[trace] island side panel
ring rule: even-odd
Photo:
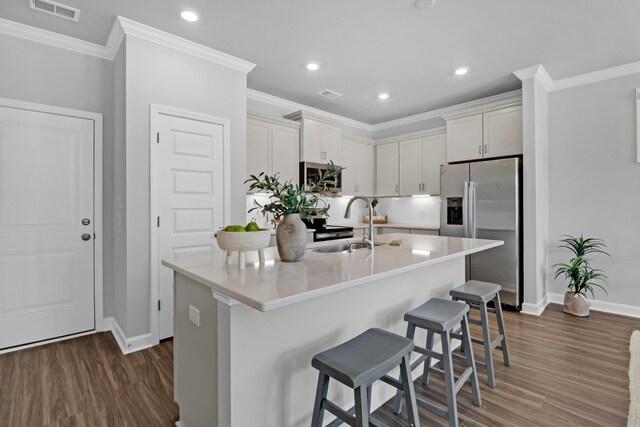
[[[174,271],[174,397],[180,408],[180,419],[177,425],[181,427],[218,426],[231,426],[229,409],[230,395],[230,371],[229,366],[230,332],[229,321],[230,307],[214,299],[210,288]],[[199,327],[189,320],[189,305],[199,310]]]
[[[267,312],[260,312],[243,304],[231,306],[231,427],[254,426],[271,427],[309,426],[318,372],[310,366],[313,355],[345,341],[372,327],[378,327],[403,335],[406,331],[406,324],[403,319],[404,313],[433,297],[449,298],[448,291],[465,281],[464,257],[455,259],[369,283],[339,292]],[[353,392],[332,380],[329,390],[329,399],[346,408],[353,405]],[[394,389],[377,382],[373,390],[373,408],[378,407],[394,394]],[[426,333],[417,330],[416,342],[426,342]],[[328,412],[325,419],[334,419]],[[415,370],[414,378],[422,371]]]

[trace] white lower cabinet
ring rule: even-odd
[[[247,126],[247,176],[254,175],[264,172],[270,175],[279,173],[282,182],[291,180],[294,184],[299,182],[299,132],[300,124],[294,121],[272,117],[248,111]]]
[[[374,179],[373,167],[374,159],[374,148],[371,142],[358,141],[354,138],[343,137],[340,150],[341,156],[339,165],[345,168],[342,172],[342,195],[357,195],[372,196],[374,193],[373,183]]]
[[[439,230],[414,229],[390,227],[376,227],[377,234],[384,234],[399,233],[421,235],[430,235],[439,236]]]

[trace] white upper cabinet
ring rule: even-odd
[[[451,117],[444,117],[447,121],[447,162],[454,162],[518,155],[523,154],[522,139],[522,106],[511,103],[511,106],[503,108],[495,108],[489,111],[468,115],[461,113]]]
[[[355,195],[374,196],[374,151],[373,142],[367,140],[359,141],[359,138],[342,137],[340,153],[341,155],[339,165],[346,168],[342,170],[342,195]]]
[[[270,175],[280,173],[281,181],[292,180],[293,184],[299,182],[299,123],[248,111],[247,126],[247,176],[265,172]]]
[[[285,116],[284,118],[301,122],[300,151],[300,161],[304,161],[318,163],[327,163],[331,161],[339,165],[341,142],[341,126],[310,116],[302,110]]]
[[[440,177],[439,170],[441,165],[446,163],[446,137],[443,130],[424,136],[417,136],[399,141],[399,169],[400,195],[435,195],[440,194]]]
[[[395,196],[399,195],[398,171],[399,161],[399,146],[398,142],[393,142],[381,144],[376,146],[376,196]]]

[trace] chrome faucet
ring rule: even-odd
[[[364,239],[365,242],[367,242],[372,250],[374,249],[373,223],[373,209],[372,205],[370,201],[367,197],[357,195],[351,198],[347,205],[344,217],[346,219],[350,218],[351,210],[351,206],[355,200],[360,199],[366,202],[368,206],[369,210],[369,239]]]

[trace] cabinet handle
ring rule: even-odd
[[[395,187],[395,192],[398,193],[398,184],[396,184]]]
[[[488,152],[488,144],[484,144],[484,153],[487,154]]]
[[[478,152],[479,150],[479,155],[482,155],[482,145],[479,145],[479,149]]]

